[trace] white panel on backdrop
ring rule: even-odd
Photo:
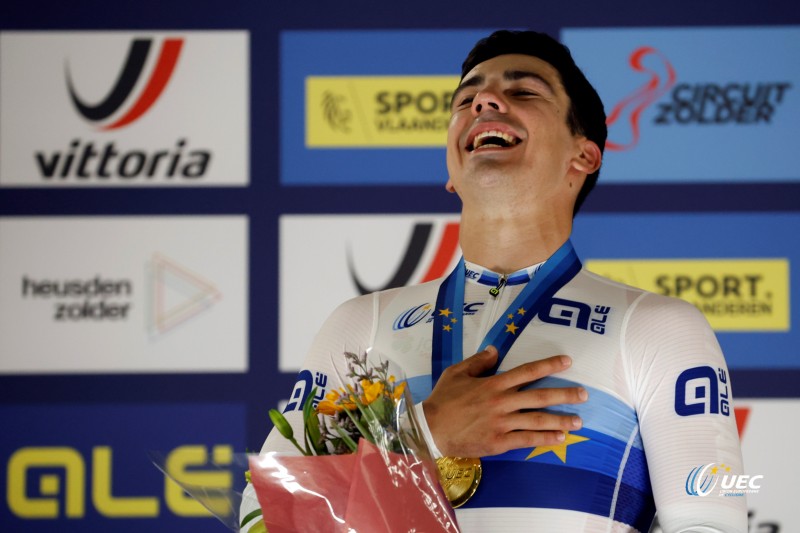
[[[0,32],[0,186],[45,187],[173,186],[241,186],[249,184],[249,34],[245,31],[147,31],[129,32]]]
[[[248,370],[247,307],[248,222],[245,216],[119,217],[84,217],[0,218],[0,373],[189,372],[244,372]]]
[[[374,291],[385,288],[391,282],[402,285],[414,284],[449,273],[461,255],[457,245],[457,215],[423,214],[419,215],[356,215],[336,216],[314,215],[285,215],[280,218],[280,339],[279,369],[285,373],[299,369],[315,335],[328,315],[341,303],[358,295],[364,290]]]
[[[789,532],[800,531],[800,517],[795,509],[797,492],[797,483],[800,478],[800,469],[794,455],[800,434],[797,423],[800,418],[800,400],[780,399],[741,399],[736,402],[737,418],[739,422],[745,471],[750,476],[764,476],[752,484],[762,487],[747,494],[748,506],[752,513],[750,531],[776,531]],[[769,523],[778,524],[780,529],[768,527]]]

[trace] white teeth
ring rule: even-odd
[[[473,149],[477,149],[484,145],[484,140],[492,137],[501,139],[510,146],[517,144],[517,139],[513,136],[497,130],[490,130],[479,133],[473,140]]]

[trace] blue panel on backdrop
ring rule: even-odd
[[[401,125],[424,135],[426,126],[438,127],[440,133],[446,130],[447,113],[437,113],[438,122],[432,126],[426,121],[435,109],[440,109],[446,98],[438,88],[445,87],[451,91],[457,86],[461,63],[477,40],[491,33],[483,30],[437,30],[381,31],[286,31],[281,33],[281,115],[280,119],[281,183],[287,185],[397,185],[444,184],[447,178],[444,142],[436,142],[437,146],[414,146],[414,140],[388,140],[388,147],[373,139],[371,145],[329,146],[307,146],[306,132],[309,121],[306,106],[308,77],[326,78],[337,77],[350,91],[330,94],[326,116],[329,120],[353,118],[353,124],[346,124],[328,140],[334,144],[366,121],[368,129],[376,115],[365,107],[375,105],[387,111],[394,132]],[[363,88],[364,76],[403,78],[391,81],[389,87],[405,82],[411,83],[415,88],[387,92],[381,96],[379,89]],[[430,76],[453,77],[430,86],[422,79]],[[402,123],[404,115],[396,112],[399,105],[407,112],[418,111]],[[352,97],[351,104],[337,107],[337,103]],[[363,135],[367,137],[381,132],[365,131]]]
[[[794,146],[800,114],[800,70],[796,67],[800,53],[800,27],[743,27],[721,28],[697,27],[693,28],[615,28],[563,29],[561,37],[604,101],[609,124],[609,135],[603,174],[605,183],[662,182],[708,182],[712,183],[796,181],[800,179],[794,160]]]
[[[800,303],[791,289],[800,285],[797,267],[800,263],[800,243],[793,233],[793,228],[800,227],[800,214],[747,213],[743,214],[683,214],[679,215],[647,214],[579,214],[575,220],[573,241],[583,262],[591,264],[593,260],[623,260],[615,268],[623,282],[629,273],[653,260],[674,261],[656,278],[655,291],[672,295],[684,288],[681,297],[692,296],[693,303],[709,306],[706,315],[711,320],[735,313],[734,328],[716,332],[729,366],[738,369],[776,368],[800,369],[800,325],[795,311]],[[771,331],[757,329],[765,318],[767,323],[778,322],[779,326]],[[782,293],[774,293],[773,287],[783,287]],[[706,267],[717,260],[717,266]]]
[[[214,470],[210,465],[230,462],[231,454],[244,452],[245,406],[240,404],[203,404],[191,405],[160,404],[156,405],[44,406],[0,406],[0,427],[6,428],[0,444],[1,473],[7,496],[0,507],[0,522],[4,531],[48,532],[169,531],[219,532],[225,527],[214,517],[197,517],[196,503],[166,488],[164,475],[149,461],[148,452],[160,452],[179,470],[202,486],[224,486],[227,482],[208,474]],[[232,479],[233,488],[241,491],[244,480]]]

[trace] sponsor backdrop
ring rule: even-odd
[[[133,2],[29,3],[11,0],[0,19],[0,391],[0,474],[0,531],[225,531],[225,527],[163,476],[149,458],[155,452],[178,479],[224,492],[243,488],[243,480],[214,469],[234,462],[234,454],[259,448],[270,426],[266,411],[287,399],[313,335],[336,304],[365,292],[426,281],[447,273],[458,258],[458,199],[444,192],[444,155],[449,103],[465,54],[476,40],[498,27],[534,27],[564,40],[605,101],[610,135],[600,183],[576,220],[574,242],[587,268],[614,279],[685,299],[702,310],[717,333],[729,364],[746,470],[718,481],[748,492],[752,532],[796,531],[800,526],[792,509],[798,470],[789,444],[797,441],[800,365],[797,311],[800,214],[800,174],[795,163],[796,125],[800,120],[800,11],[788,0],[757,6],[724,2],[617,3],[614,8],[513,3],[492,9],[474,0],[447,7],[414,0],[404,3],[300,3]],[[210,499],[208,505],[223,514],[225,501]]]

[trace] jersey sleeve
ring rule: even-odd
[[[378,294],[358,297],[341,304],[328,318],[314,339],[290,396],[289,402],[284,410],[284,415],[292,427],[296,439],[302,444],[303,427],[302,420],[302,407],[313,388],[317,388],[315,395],[317,399],[322,399],[327,392],[343,385],[347,370],[344,351],[361,354],[370,347],[373,340]],[[262,447],[261,454],[272,451],[299,454],[298,450],[273,427]],[[259,508],[258,502],[252,485],[248,484],[245,489],[240,507],[240,521]],[[258,520],[252,520],[239,530],[246,533]]]
[[[702,314],[692,305],[682,300],[646,293],[635,302],[626,318],[625,330],[621,341],[629,386],[633,392],[660,527],[665,533],[682,532],[747,532],[747,508],[745,496],[720,496],[719,492],[724,476],[744,474],[740,446],[734,412],[730,376],[716,337]],[[715,490],[703,495],[712,483],[716,483]],[[692,473],[702,473],[702,478],[692,477]],[[700,483],[707,478],[708,484]]]

